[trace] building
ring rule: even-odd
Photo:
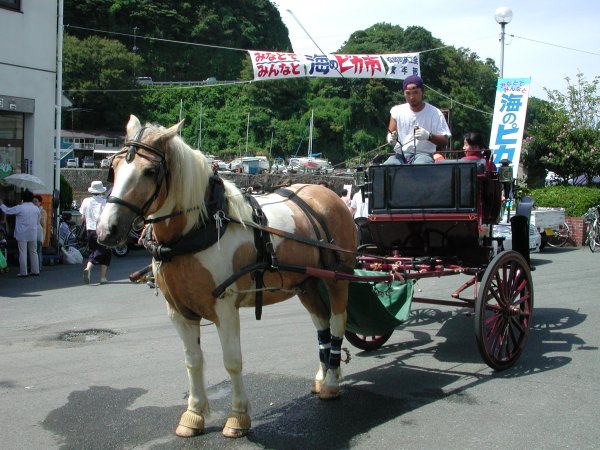
[[[51,193],[54,188],[55,105],[57,65],[57,44],[58,0],[35,1],[17,0],[0,0],[0,179],[12,173],[30,173],[41,179],[46,185],[45,193]]]
[[[79,131],[64,130],[61,131],[61,167],[66,167],[66,161],[70,159],[76,159],[80,168],[83,161],[90,158],[94,161],[95,166],[99,167],[102,160],[115,154],[120,150],[124,141],[124,134],[113,132]]]

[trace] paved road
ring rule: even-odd
[[[183,448],[366,449],[598,448],[600,439],[597,415],[600,386],[599,330],[600,254],[591,254],[588,249],[553,249],[533,256],[535,293],[535,324],[522,359],[511,370],[496,374],[481,362],[473,335],[473,321],[464,310],[414,304],[412,324],[396,331],[383,349],[367,354],[351,347],[352,361],[346,366],[343,396],[339,401],[322,402],[307,392],[317,359],[315,331],[297,299],[265,309],[262,322],[255,322],[252,309],[242,311],[242,334],[247,388],[253,405],[251,434],[236,441],[224,439],[219,432],[230,403],[230,385],[222,364],[219,344],[214,326],[203,327],[203,345],[212,410],[205,435],[187,440],[175,437],[173,431],[186,403],[187,382],[180,343],[166,316],[163,298],[144,285],[130,284],[126,274],[145,265],[149,258],[140,250],[114,262],[109,272],[110,285],[81,286],[81,267],[65,266],[47,267],[40,278],[16,279],[16,272],[0,275],[0,446],[4,449],[179,449]],[[446,298],[462,281],[461,277],[419,281],[420,295]]]

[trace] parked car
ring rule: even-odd
[[[85,156],[83,162],[83,168],[95,168],[95,164],[94,159],[92,156]]]
[[[101,161],[100,166],[102,168],[110,168],[111,164],[111,158],[106,158]]]
[[[67,168],[77,168],[78,166],[78,159],[76,158],[72,158],[74,159],[68,159],[66,165]]]
[[[501,222],[494,226],[494,236],[504,237],[504,240],[502,244],[502,249],[507,250],[512,250],[512,235],[511,224],[506,222]],[[537,231],[534,225],[530,223],[529,232],[529,250],[531,253],[540,252],[541,243],[541,235]]]

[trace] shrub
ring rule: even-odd
[[[528,190],[527,194],[533,197],[536,206],[551,207],[563,207],[566,211],[566,215],[573,217],[583,216],[586,211],[591,207],[600,204],[600,189],[594,187],[574,186],[554,186],[537,189]]]
[[[70,210],[72,201],[73,201],[72,188],[71,186],[61,173],[60,178],[60,207],[61,211]]]

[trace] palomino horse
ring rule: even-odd
[[[192,150],[179,136],[180,123],[168,129],[155,125],[143,125],[132,115],[127,127],[125,147],[113,158],[111,170],[114,177],[114,187],[98,223],[98,241],[110,247],[124,243],[133,222],[151,224],[151,233],[146,233],[146,246],[154,252],[153,268],[157,282],[167,301],[168,314],[183,342],[189,379],[190,398],[176,431],[178,436],[194,436],[203,432],[205,415],[210,411],[204,383],[199,321],[203,318],[216,324],[222,348],[224,365],[232,381],[232,408],[222,432],[227,437],[243,437],[250,429],[249,402],[242,379],[239,308],[273,304],[297,295],[309,313],[317,330],[320,364],[310,390],[324,399],[337,398],[340,388],[340,349],[345,330],[348,282],[341,277],[319,279],[321,275],[351,273],[355,263],[356,229],[347,206],[332,190],[318,185],[294,185],[281,192],[255,197],[261,207],[252,206],[250,196],[245,196],[232,184],[217,177],[201,152]],[[330,308],[326,306],[320,294],[323,284],[328,295]],[[269,260],[268,268],[258,260]]]

